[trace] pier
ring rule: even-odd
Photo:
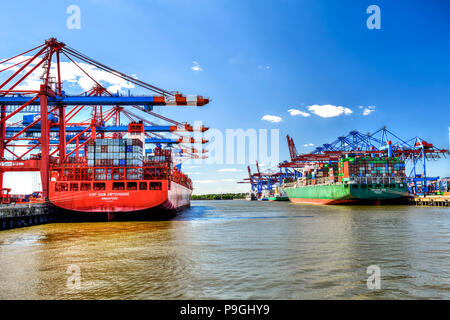
[[[57,210],[53,207],[46,204],[13,204],[9,205],[0,205],[0,230],[5,230],[24,227],[35,225],[48,223],[57,222],[58,220]]]
[[[449,207],[450,205],[450,195],[432,195],[428,196],[411,196],[409,199],[410,203],[414,205],[421,206],[438,206]]]

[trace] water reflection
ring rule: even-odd
[[[236,201],[195,201],[190,209],[167,221],[51,224],[0,232],[0,298],[41,299],[308,299],[425,298],[449,298],[450,232],[450,210],[446,208],[420,208],[405,206],[325,206],[301,205],[284,202],[277,203]],[[366,268],[374,263],[382,269],[382,290],[369,291],[366,286]],[[81,267],[81,290],[68,289],[66,269],[70,264]]]

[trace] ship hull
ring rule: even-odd
[[[268,200],[271,201],[289,201],[289,198],[284,196],[275,196],[273,197],[268,197]]]
[[[407,189],[406,184],[374,185],[354,184],[331,184],[329,185],[315,185],[295,187],[284,187],[283,189],[289,198],[289,200],[296,203],[313,204],[343,204],[364,201],[374,201],[376,202],[401,198],[407,194]]]
[[[94,213],[125,214],[151,212],[160,212],[169,211],[174,212],[179,211],[190,206],[190,199],[192,190],[174,182],[170,182],[166,180],[156,180],[150,182],[158,184],[158,190],[113,190],[112,185],[112,181],[105,181],[105,190],[73,191],[67,191],[59,192],[55,191],[55,182],[51,182],[49,188],[49,199],[52,204],[59,208],[73,212],[96,214]]]

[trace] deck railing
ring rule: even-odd
[[[286,187],[300,187],[304,186],[325,185],[335,185],[346,184],[350,185],[352,184],[383,185],[402,184],[406,184],[406,177],[353,177],[351,180],[342,182],[336,182],[327,178],[322,178],[316,179],[315,184],[310,180],[304,180],[299,179],[298,182],[291,182],[283,184]]]
[[[180,171],[172,168],[172,164],[168,162],[160,162],[146,161],[142,167],[121,166],[119,167],[107,166],[95,167],[87,166],[86,161],[73,161],[73,162],[51,165],[50,170],[51,178],[59,182],[79,182],[116,181],[141,180],[169,180],[192,189],[192,183],[190,178]]]

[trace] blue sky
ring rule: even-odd
[[[405,138],[419,136],[447,149],[449,142],[450,60],[450,23],[448,16],[450,5],[449,1],[327,1],[323,0],[295,1],[202,1],[72,0],[68,1],[25,1],[3,3],[0,15],[0,59],[12,56],[41,43],[49,37],[55,37],[91,57],[125,73],[136,74],[140,79],[168,90],[177,90],[187,94],[201,94],[214,99],[207,107],[178,109],[174,107],[161,110],[164,115],[180,121],[203,121],[205,125],[222,130],[244,128],[280,129],[280,161],[289,157],[284,135],[289,134],[294,138],[299,152],[306,152],[314,148],[303,144],[319,145],[355,129],[365,132],[373,131],[384,125]],[[196,193],[242,191],[247,188],[234,182],[246,174],[246,165],[204,165],[196,168],[185,167],[195,182]],[[67,8],[72,3],[81,8],[81,30],[66,29]],[[381,8],[381,30],[368,30],[366,8],[373,3]],[[309,106],[340,106],[351,111],[338,116],[325,118],[313,113]],[[434,175],[450,175],[449,160],[442,160],[430,167]],[[274,123],[262,120],[265,115],[279,116],[282,121]],[[289,108],[308,113],[309,117],[289,115]],[[375,106],[370,114],[362,115],[367,106]],[[233,169],[238,171],[217,172],[221,169]]]

